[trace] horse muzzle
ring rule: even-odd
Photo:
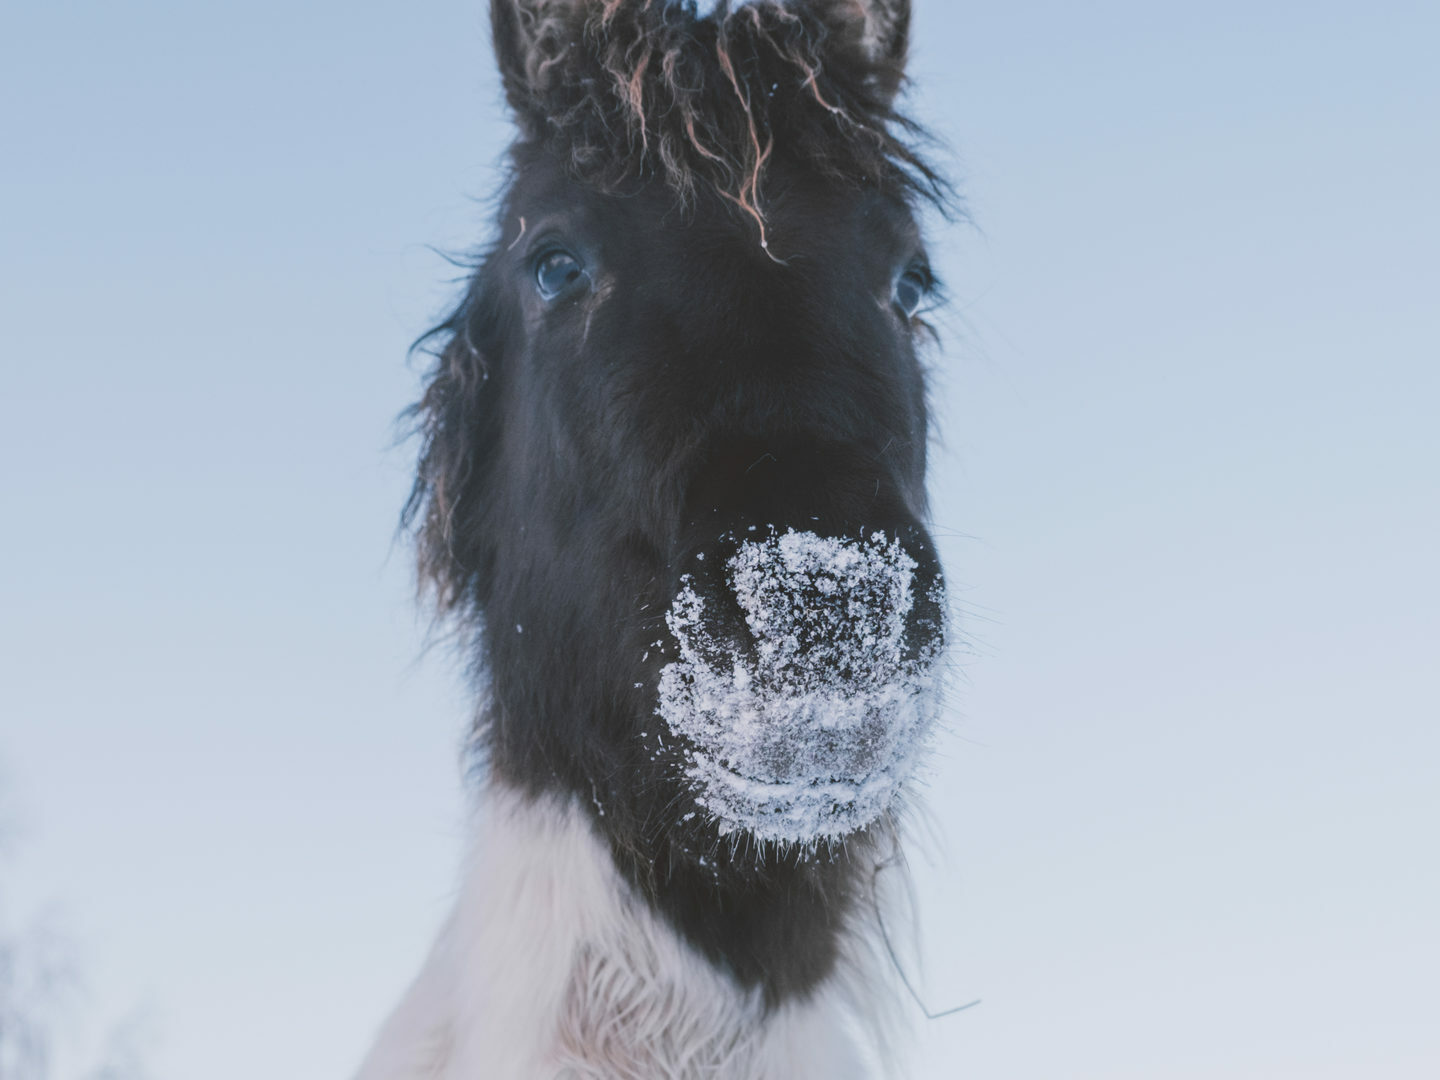
[[[763,841],[806,847],[847,837],[879,821],[892,808],[921,761],[938,712],[938,675],[945,634],[943,585],[932,545],[918,524],[831,534],[756,526],[732,532],[693,554],[666,618],[675,657],[660,672],[658,714],[684,745],[685,773],[699,808],[713,819],[722,834],[747,834]]]

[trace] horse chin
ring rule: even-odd
[[[917,564],[897,541],[878,533],[861,540],[791,532],[741,544],[726,565],[725,589],[744,617],[744,641],[710,608],[722,606],[711,593],[708,603],[691,579],[685,580],[667,618],[679,655],[661,671],[659,715],[686,747],[684,771],[696,803],[723,835],[743,835],[784,848],[815,849],[871,827],[890,810],[921,762],[937,712],[936,671],[942,636],[938,628],[916,618]],[[938,610],[937,584],[926,597],[925,610]]]

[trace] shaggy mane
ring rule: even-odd
[[[764,175],[777,150],[834,179],[920,195],[942,205],[947,201],[944,182],[907,140],[924,136],[919,126],[895,110],[892,103],[903,80],[903,43],[897,55],[876,50],[849,2],[790,7],[779,0],[758,0],[738,6],[719,0],[711,14],[699,17],[693,0],[606,0],[583,5],[583,14],[567,3],[499,7],[495,32],[518,31],[528,44],[523,79],[507,77],[507,88],[530,141],[545,142],[578,179],[611,193],[660,176],[686,207],[707,187],[740,208],[758,227],[765,242]]]

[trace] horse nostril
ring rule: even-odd
[[[703,609],[708,632],[734,649],[755,648],[776,659],[804,655],[813,667],[831,661],[854,668],[863,658],[856,654],[854,642],[902,644],[911,660],[940,647],[944,630],[944,590],[932,547],[918,525],[834,536],[809,531],[748,528],[745,532],[725,534],[720,541],[695,554],[680,584]]]
[[[914,605],[914,561],[898,542],[878,532],[861,541],[792,532],[757,543],[745,543],[730,564],[732,589],[761,652],[764,663],[811,682],[859,683],[887,677],[903,657],[908,617]]]

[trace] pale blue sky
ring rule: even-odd
[[[935,518],[973,645],[931,791],[938,850],[921,879],[930,1008],[984,998],[983,1007],[924,1028],[917,1076],[982,1080],[1428,1079],[1440,1074],[1440,613],[1440,72],[1440,8],[1418,3],[918,3],[915,106],[947,140],[976,224],[937,231],[933,241],[956,300],[936,374]],[[156,1080],[344,1077],[410,973],[448,900],[461,832],[457,748],[466,718],[464,689],[442,653],[423,654],[404,548],[390,546],[410,453],[390,449],[392,419],[417,391],[404,349],[451,294],[450,269],[425,246],[459,250],[485,238],[484,204],[505,139],[479,3],[111,3],[20,0],[0,12],[0,347],[4,365],[0,498],[6,508],[0,596],[0,755],[24,810],[25,845],[9,904],[59,898],[82,944],[98,1015],[146,1012]]]

